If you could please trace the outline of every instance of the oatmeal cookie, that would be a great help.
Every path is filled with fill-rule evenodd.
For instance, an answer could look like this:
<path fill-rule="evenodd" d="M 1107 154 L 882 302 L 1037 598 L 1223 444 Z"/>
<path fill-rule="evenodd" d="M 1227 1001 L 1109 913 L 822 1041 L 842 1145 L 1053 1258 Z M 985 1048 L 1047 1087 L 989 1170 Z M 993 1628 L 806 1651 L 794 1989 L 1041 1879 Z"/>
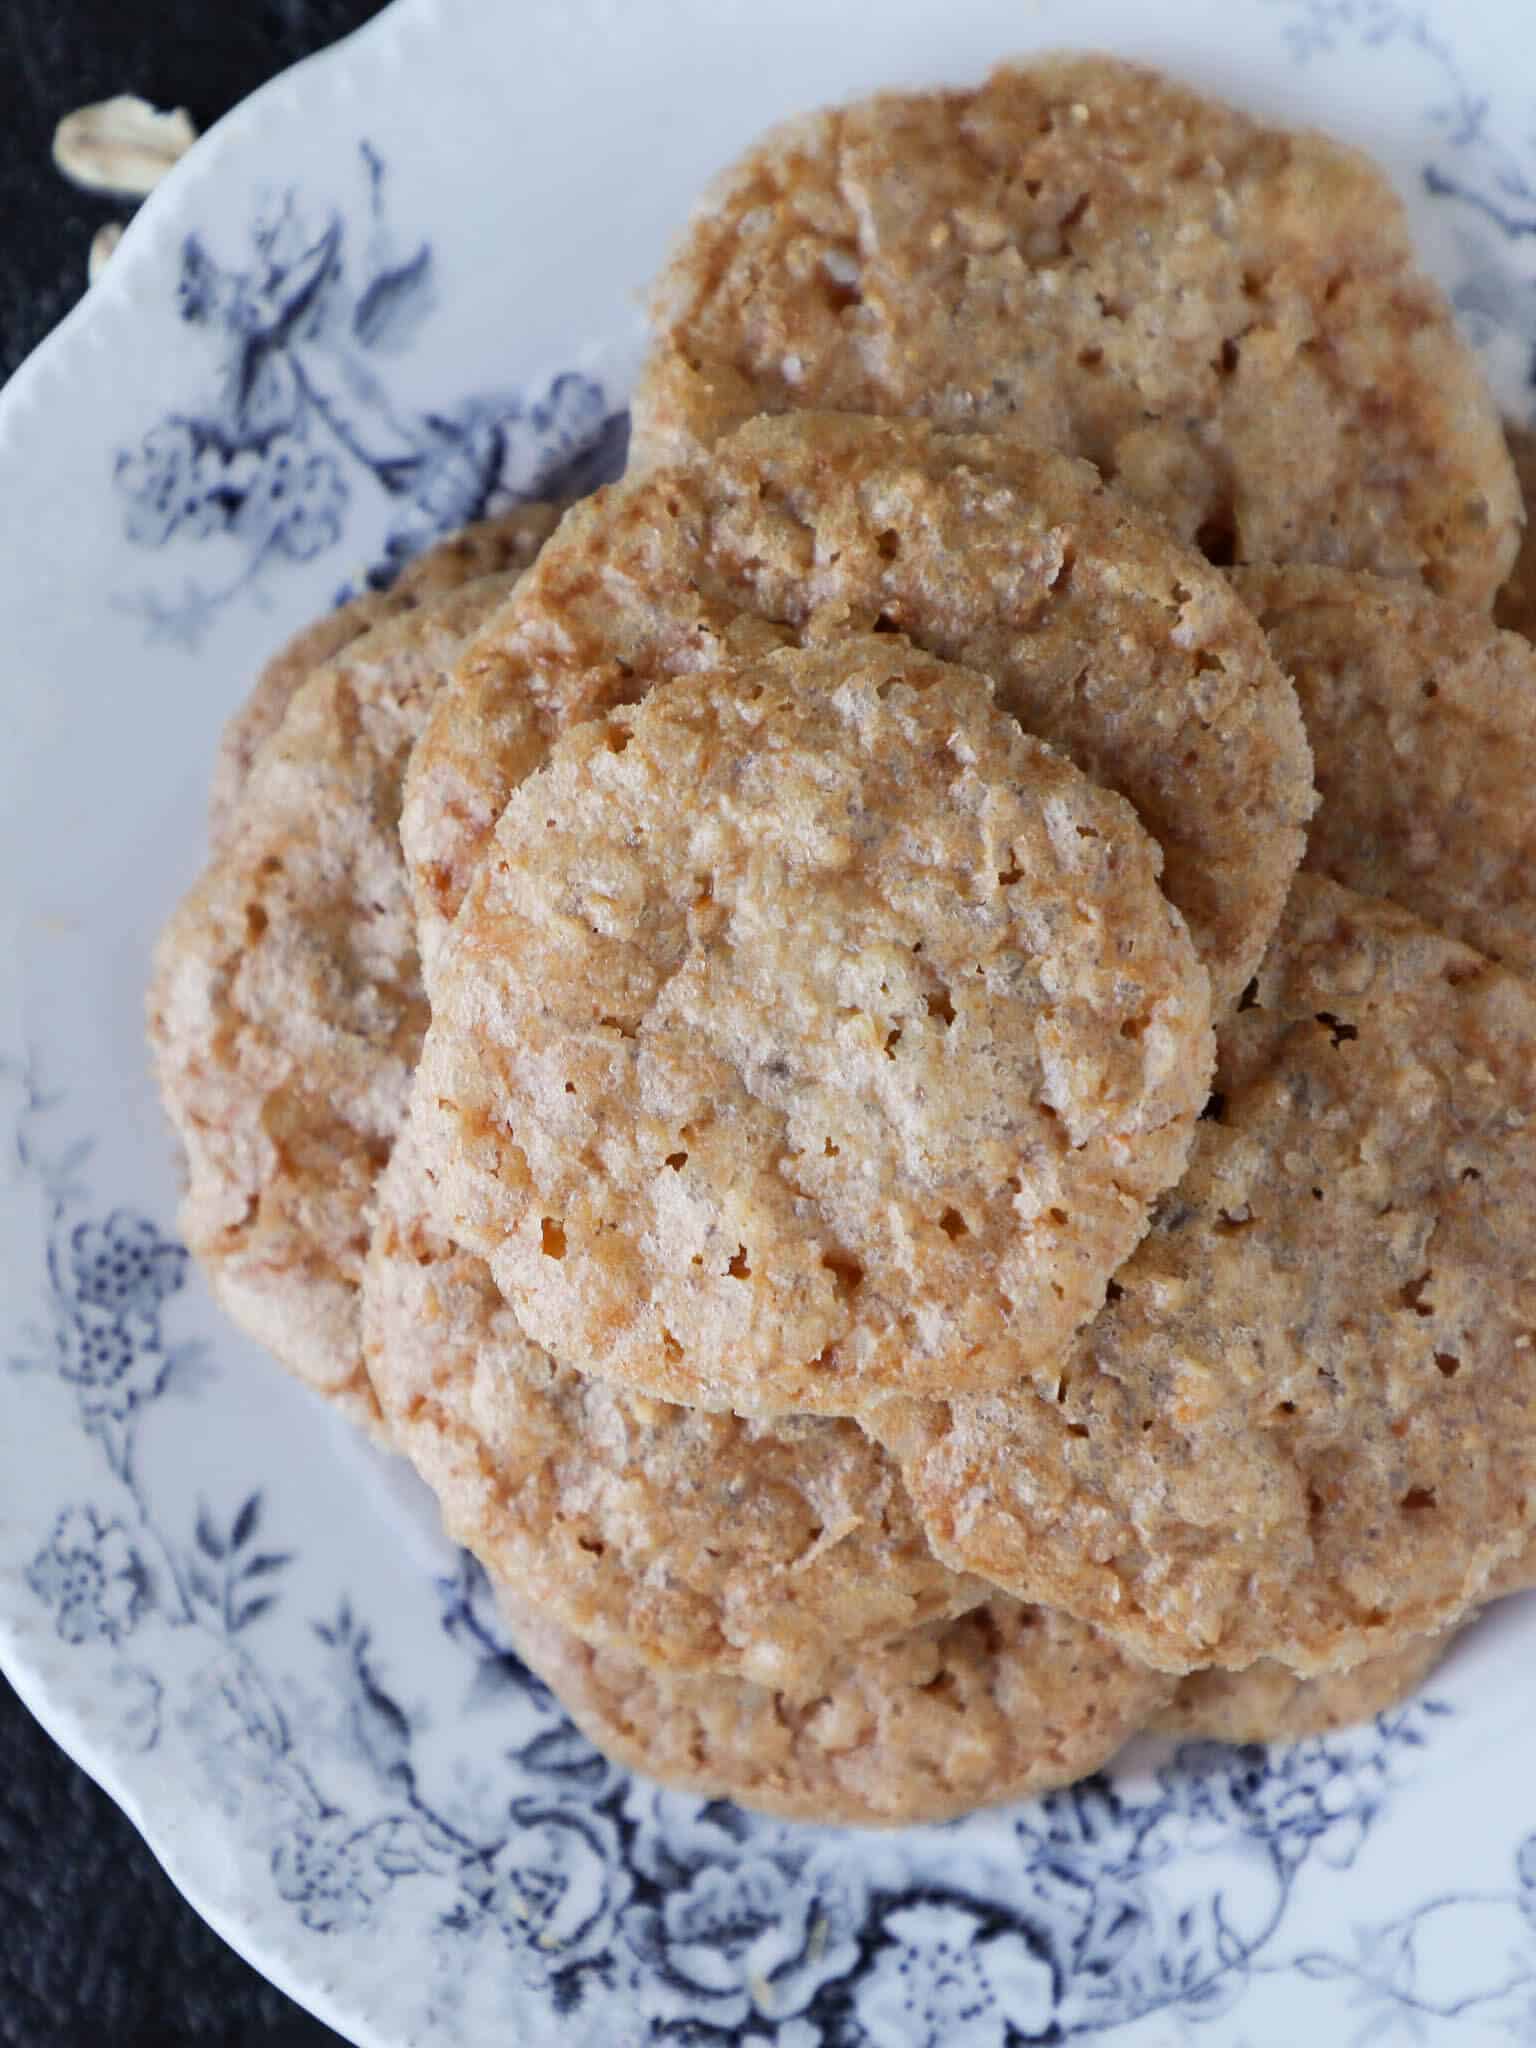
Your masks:
<path fill-rule="evenodd" d="M 653 295 L 656 342 L 634 402 L 634 462 L 683 460 L 748 416 L 797 408 L 933 418 L 951 426 L 1005 428 L 1095 462 L 1104 476 L 1218 563 L 1311 561 L 1420 578 L 1445 595 L 1486 608 L 1514 559 L 1521 509 L 1496 410 L 1441 291 L 1417 269 L 1404 211 L 1381 172 L 1359 153 L 1317 135 L 1273 128 L 1148 70 L 1100 54 L 1001 68 L 977 89 L 883 95 L 788 123 L 756 143 L 705 195 Z"/>
<path fill-rule="evenodd" d="M 1181 1681 L 1172 1699 L 1149 1723 L 1150 1732 L 1174 1737 L 1243 1744 L 1297 1741 L 1354 1725 L 1396 1706 L 1416 1692 L 1448 1653 L 1458 1632 L 1453 1629 L 1410 1640 L 1403 1648 L 1340 1671 L 1304 1678 L 1273 1660 L 1261 1660 L 1240 1671 L 1207 1670 L 1193 1673 Z"/>
<path fill-rule="evenodd" d="M 772 1814 L 815 1822 L 889 1826 L 944 1820 L 980 1806 L 1031 1797 L 1097 1770 L 1164 1703 L 1173 1682 L 1125 1659 L 1102 1636 L 1064 1617 L 997 1596 L 965 1615 L 857 1654 L 826 1676 L 817 1697 L 801 1701 L 741 1680 L 661 1675 L 621 1652 L 591 1647 L 503 1587 L 498 1595 L 518 1652 L 555 1691 L 580 1729 L 613 1760 L 707 1799 L 726 1799 Z"/>
<path fill-rule="evenodd" d="M 182 1233 L 230 1315 L 298 1375 L 366 1420 L 377 1413 L 361 1360 L 357 1305 L 373 1185 L 401 1119 L 427 1016 L 397 825 L 403 768 L 432 696 L 466 636 L 511 589 L 508 575 L 464 586 L 365 633 L 303 684 L 255 767 L 239 808 L 236 832 L 171 918 L 157 946 L 149 999 L 150 1039 L 162 1097 L 185 1149 L 188 1184 L 179 1215 Z"/>
<path fill-rule="evenodd" d="M 363 1296 L 364 1354 L 392 1439 L 436 1493 L 449 1534 L 560 1626 L 670 1672 L 719 1671 L 802 1698 L 838 1656 L 978 1605 L 990 1589 L 934 1560 L 893 1463 L 852 1421 L 789 1416 L 772 1425 L 657 1402 L 561 1367 L 528 1339 L 479 1258 L 455 1246 L 431 1223 L 409 1120 L 381 1181 Z"/>
<path fill-rule="evenodd" d="M 1248 1006 L 1222 1028 L 1213 1115 L 1201 1124 L 1188 1172 L 1111 1288 L 1111 1303 L 1063 1360 L 1056 1388 L 966 1401 L 887 1404 L 867 1420 L 899 1458 L 938 1555 L 1023 1597 L 1056 1604 L 1110 1631 L 1125 1650 L 1171 1671 L 1273 1658 L 1306 1676 L 1406 1649 L 1408 1638 L 1445 1628 L 1486 1592 L 1493 1571 L 1529 1543 L 1536 1508 L 1536 1269 L 1529 1250 L 1536 1213 L 1536 989 L 1393 906 L 1302 875 Z"/>
<path fill-rule="evenodd" d="M 601 493 L 569 514 L 514 600 L 468 647 L 412 761 L 402 822 L 427 970 L 509 793 L 565 724 L 644 694 L 654 683 L 794 641 L 828 644 L 845 633 L 893 629 L 925 651 L 990 675 L 1001 706 L 1131 803 L 1164 850 L 1164 890 L 1186 918 L 1221 1010 L 1231 1005 L 1258 963 L 1301 851 L 1312 800 L 1310 761 L 1294 695 L 1225 578 L 1126 510 L 1087 467 L 992 434 L 953 434 L 925 424 L 796 415 L 753 423 L 720 443 L 706 471 L 663 473 Z"/>
<path fill-rule="evenodd" d="M 532 502 L 459 530 L 404 566 L 388 589 L 366 591 L 297 632 L 263 667 L 251 691 L 226 724 L 216 756 L 209 801 L 210 839 L 216 851 L 233 835 L 238 802 L 260 750 L 279 728 L 290 700 L 309 676 L 376 624 L 417 608 L 471 581 L 528 566 L 558 521 L 560 506 Z"/>
<path fill-rule="evenodd" d="M 1293 677 L 1314 755 L 1319 800 L 1303 865 L 1361 892 L 1391 898 L 1443 932 L 1530 976 L 1536 970 L 1536 648 L 1478 613 L 1442 601 L 1415 587 L 1336 571 L 1301 568 L 1239 571 L 1234 587 L 1260 620 L 1280 665 Z"/>
<path fill-rule="evenodd" d="M 898 635 L 865 635 L 686 678 L 570 731 L 510 799 L 439 961 L 414 1110 L 438 1215 L 454 1239 L 482 1253 L 529 1334 L 560 1360 L 670 1400 L 746 1413 L 852 1413 L 883 1392 L 979 1391 L 1049 1367 L 1144 1231 L 1150 1204 L 1181 1172 L 1213 1060 L 1208 984 L 1183 923 L 1158 889 L 1159 851 L 1124 800 L 1099 788 L 995 705 L 987 679 L 912 650 Z"/>

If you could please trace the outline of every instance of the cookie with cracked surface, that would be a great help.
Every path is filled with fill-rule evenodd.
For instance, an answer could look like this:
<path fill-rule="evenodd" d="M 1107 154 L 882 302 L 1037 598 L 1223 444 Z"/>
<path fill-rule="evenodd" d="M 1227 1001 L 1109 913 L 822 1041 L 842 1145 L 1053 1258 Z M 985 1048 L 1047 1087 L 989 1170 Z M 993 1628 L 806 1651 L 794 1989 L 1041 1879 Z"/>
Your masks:
<path fill-rule="evenodd" d="M 996 1596 L 965 1615 L 861 1652 L 827 1674 L 816 1697 L 800 1700 L 736 1679 L 660 1675 L 624 1653 L 590 1646 L 502 1586 L 497 1596 L 519 1654 L 553 1689 L 582 1732 L 614 1761 L 707 1799 L 723 1799 L 785 1818 L 869 1826 L 896 1826 L 944 1820 L 986 1805 L 1032 1797 L 1097 1770 L 1167 1699 L 1172 1681 L 1124 1659 L 1105 1638 L 1065 1617 Z"/>
<path fill-rule="evenodd" d="M 1312 747 L 1320 799 L 1303 865 L 1364 893 L 1391 898 L 1439 929 L 1523 973 L 1536 976 L 1536 827 L 1530 796 L 1536 781 L 1536 648 L 1477 613 L 1411 586 L 1337 571 L 1300 568 L 1238 571 L 1233 585 L 1264 626 L 1277 659 L 1295 683 Z"/>
<path fill-rule="evenodd" d="M 633 402 L 635 463 L 685 459 L 752 414 L 800 408 L 934 418 L 951 425 L 1004 428 L 1091 460 L 1121 489 L 1218 562 L 1315 561 L 1419 578 L 1445 594 L 1486 608 L 1515 555 L 1520 505 L 1496 410 L 1441 291 L 1417 269 L 1404 212 L 1384 176 L 1359 153 L 1317 135 L 1273 128 L 1155 73 L 1100 54 L 1001 68 L 977 89 L 883 95 L 790 122 L 761 139 L 705 194 L 653 294 L 654 347 Z"/>
<path fill-rule="evenodd" d="M 1386 903 L 1301 875 L 1249 1006 L 1219 1033 L 1216 1119 L 1202 1121 L 1187 1173 L 1112 1286 L 1110 1304 L 1063 1361 L 1055 1394 L 889 1405 L 865 1419 L 897 1455 L 938 1554 L 1025 1597 L 1060 1605 L 1111 1631 L 1124 1649 L 1166 1669 L 1239 1668 L 1268 1656 L 1307 1676 L 1396 1651 L 1454 1621 L 1485 1592 L 1494 1569 L 1527 1545 L 1536 1513 L 1536 1276 L 1529 1250 L 1536 1196 L 1536 992 L 1527 983 Z"/>
<path fill-rule="evenodd" d="M 414 609 L 481 577 L 525 569 L 558 522 L 561 507 L 536 501 L 462 528 L 406 564 L 385 591 L 368 590 L 300 630 L 263 666 L 250 693 L 226 723 L 216 755 L 209 800 L 210 841 L 216 851 L 233 836 L 238 803 L 260 750 L 279 728 L 290 701 L 308 677 L 375 625 Z"/>
<path fill-rule="evenodd" d="M 754 422 L 720 443 L 706 470 L 659 473 L 602 493 L 570 513 L 513 602 L 469 646 L 412 762 L 401 828 L 416 890 L 427 970 L 510 791 L 539 759 L 551 733 L 667 679 L 794 640 L 829 644 L 845 633 L 890 627 L 930 654 L 977 668 L 994 679 L 999 705 L 1066 752 L 1092 779 L 1127 796 L 1164 851 L 1164 890 L 1185 917 L 1212 979 L 1217 1011 L 1236 1002 L 1277 920 L 1312 806 L 1311 764 L 1293 692 L 1225 577 L 1126 509 L 1088 467 L 994 434 L 953 434 L 927 424 L 801 415 Z"/>
<path fill-rule="evenodd" d="M 1536 505 L 1536 430 L 1506 421 L 1505 434 L 1526 515 L 1518 553 L 1493 606 L 1496 624 L 1536 642 L 1536 529 L 1530 516 Z"/>
<path fill-rule="evenodd" d="M 156 948 L 148 1008 L 152 1051 L 162 1097 L 185 1150 L 188 1181 L 180 1212 L 180 1229 L 230 1315 L 295 1373 L 367 1423 L 378 1416 L 361 1358 L 358 1305 L 373 1185 L 402 1117 L 427 1015 L 398 828 L 401 778 L 429 701 L 464 639 L 512 585 L 510 576 L 463 586 L 361 636 L 301 687 L 251 775 L 232 838 L 173 914 Z"/>
<path fill-rule="evenodd" d="M 718 1671 L 801 1696 L 840 1655 L 978 1605 L 990 1589 L 934 1560 L 893 1462 L 851 1421 L 793 1416 L 771 1426 L 658 1402 L 559 1366 L 527 1338 L 480 1258 L 453 1245 L 431 1222 L 409 1121 L 381 1180 L 363 1295 L 364 1356 L 393 1441 L 436 1493 L 449 1534 L 562 1627 L 672 1672 Z"/>
<path fill-rule="evenodd" d="M 913 650 L 898 636 L 866 635 L 687 678 L 571 730 L 509 801 L 440 959 L 413 1110 L 438 1216 L 454 1239 L 482 1253 L 529 1334 L 560 1360 L 670 1400 L 746 1413 L 854 1413 L 881 1393 L 980 1390 L 1044 1368 L 1103 1301 L 1107 1280 L 1142 1236 L 1151 1203 L 1181 1173 L 1213 1060 L 1208 979 L 1157 880 L 1161 855 L 1130 809 L 997 708 L 988 679 Z"/>
<path fill-rule="evenodd" d="M 1455 1628 L 1412 1640 L 1401 1649 L 1343 1670 L 1306 1679 L 1273 1660 L 1263 1659 L 1241 1671 L 1205 1670 L 1182 1679 L 1173 1697 L 1149 1722 L 1150 1733 L 1185 1739 L 1199 1739 L 1241 1744 L 1297 1741 L 1362 1723 L 1412 1696 L 1447 1655 L 1457 1636 Z"/>

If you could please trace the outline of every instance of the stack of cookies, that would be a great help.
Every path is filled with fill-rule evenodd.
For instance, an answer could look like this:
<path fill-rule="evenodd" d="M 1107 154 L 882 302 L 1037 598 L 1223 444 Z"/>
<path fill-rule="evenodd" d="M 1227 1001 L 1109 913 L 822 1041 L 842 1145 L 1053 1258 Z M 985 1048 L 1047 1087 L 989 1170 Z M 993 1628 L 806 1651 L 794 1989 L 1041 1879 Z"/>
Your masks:
<path fill-rule="evenodd" d="M 231 726 L 216 777 L 214 858 L 161 939 L 149 1007 L 157 1073 L 188 1160 L 183 1230 L 227 1309 L 283 1362 L 415 1465 L 495 1582 L 517 1645 L 609 1755 L 704 1794 L 816 1819 L 900 1823 L 1039 1792 L 1097 1768 L 1143 1726 L 1245 1741 L 1300 1734 L 1373 1712 L 1418 1683 L 1477 1605 L 1536 1576 L 1536 986 L 1533 872 L 1536 679 L 1533 609 L 1518 481 L 1492 404 L 1378 172 L 1330 141 L 1277 131 L 1108 57 L 1004 69 L 977 90 L 877 98 L 770 134 L 706 196 L 658 284 L 626 478 L 571 509 L 527 506 L 469 531 L 290 644 Z"/>

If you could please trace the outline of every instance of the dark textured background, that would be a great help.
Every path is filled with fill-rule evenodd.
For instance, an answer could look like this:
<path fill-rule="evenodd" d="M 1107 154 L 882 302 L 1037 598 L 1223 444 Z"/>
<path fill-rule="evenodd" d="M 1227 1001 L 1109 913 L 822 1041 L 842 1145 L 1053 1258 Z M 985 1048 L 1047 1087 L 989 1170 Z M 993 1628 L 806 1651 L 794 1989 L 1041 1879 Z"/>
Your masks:
<path fill-rule="evenodd" d="M 337 2040 L 249 1970 L 182 1902 L 126 1820 L 47 1738 L 0 1679 L 0 2048 L 178 2048 L 191 2043 L 231 2048 L 334 2048 Z M 75 106 L 131 90 L 163 106 L 186 105 L 200 131 L 275 72 L 353 29 L 378 10 L 378 0 L 91 0 L 0 0 L 0 377 L 7 376 L 76 301 L 84 290 L 88 244 L 98 224 L 132 209 L 68 188 L 51 166 L 50 143 L 55 121 Z"/>

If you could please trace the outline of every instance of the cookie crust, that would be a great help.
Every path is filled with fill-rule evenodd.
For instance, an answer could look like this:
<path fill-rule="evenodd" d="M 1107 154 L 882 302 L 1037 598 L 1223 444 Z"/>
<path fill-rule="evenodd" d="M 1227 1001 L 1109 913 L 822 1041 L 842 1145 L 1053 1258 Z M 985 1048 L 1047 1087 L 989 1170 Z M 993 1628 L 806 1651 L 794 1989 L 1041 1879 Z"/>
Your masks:
<path fill-rule="evenodd" d="M 1453 1622 L 1485 1592 L 1495 1568 L 1527 1545 L 1536 1504 L 1536 1383 L 1530 1365 L 1536 1282 L 1528 1250 L 1536 1182 L 1528 1125 L 1536 1106 L 1536 991 L 1390 905 L 1302 876 L 1250 1006 L 1222 1029 L 1218 1058 L 1219 1121 L 1203 1121 L 1186 1176 L 1115 1283 L 1110 1305 L 1064 1361 L 1056 1400 L 1027 1393 L 969 1402 L 889 1404 L 871 1423 L 898 1456 L 938 1554 L 1026 1597 L 1056 1603 L 1111 1631 L 1123 1648 L 1171 1671 L 1273 1658 L 1307 1677 L 1392 1652 Z"/>
<path fill-rule="evenodd" d="M 1417 269 L 1403 209 L 1382 174 L 1362 155 L 1317 135 L 1269 127 L 1159 74 L 1100 54 L 1001 68 L 975 90 L 883 95 L 791 122 L 757 142 L 705 195 L 654 292 L 655 347 L 634 402 L 636 462 L 676 461 L 710 447 L 741 418 L 795 407 L 932 418 L 952 426 L 1002 428 L 1093 461 L 1116 486 L 1217 562 L 1317 562 L 1421 579 L 1440 593 L 1486 609 L 1515 556 L 1521 509 L 1494 406 L 1442 293 Z"/>
<path fill-rule="evenodd" d="M 441 1222 L 482 1255 L 530 1334 L 557 1358 L 665 1399 L 746 1413 L 852 1413 L 882 1393 L 979 1390 L 1049 1366 L 1143 1232 L 1151 1201 L 1180 1174 L 1212 1063 L 1208 984 L 1183 924 L 1157 887 L 1160 854 L 1125 801 L 1100 789 L 996 706 L 986 678 L 911 650 L 897 635 L 868 635 L 681 680 L 570 732 L 510 799 L 439 964 L 414 1111 Z"/>
<path fill-rule="evenodd" d="M 719 444 L 707 470 L 668 472 L 613 488 L 572 511 L 510 605 L 469 645 L 412 761 L 401 828 L 416 894 L 427 973 L 508 796 L 562 729 L 673 678 L 791 644 L 828 644 L 849 633 L 894 629 L 923 651 L 990 675 L 1001 706 L 1131 803 L 1164 852 L 1163 889 L 1183 914 L 1212 979 L 1217 1014 L 1235 1003 L 1277 921 L 1312 807 L 1311 763 L 1293 692 L 1225 578 L 1124 508 L 1089 468 L 997 435 L 953 434 L 927 424 L 802 415 L 753 422 Z"/>

